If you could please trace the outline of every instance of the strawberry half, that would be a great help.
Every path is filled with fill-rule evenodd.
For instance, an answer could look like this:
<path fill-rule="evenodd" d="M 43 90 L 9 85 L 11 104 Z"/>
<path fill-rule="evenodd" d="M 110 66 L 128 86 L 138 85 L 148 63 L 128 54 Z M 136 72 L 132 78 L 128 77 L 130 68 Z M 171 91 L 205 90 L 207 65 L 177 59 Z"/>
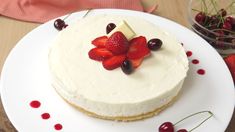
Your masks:
<path fill-rule="evenodd" d="M 147 42 L 145 37 L 141 36 L 134 38 L 130 41 L 130 46 L 128 51 L 127 56 L 129 59 L 139 59 L 144 57 L 150 54 L 150 51 L 148 47 L 147 46 Z"/>
<path fill-rule="evenodd" d="M 104 68 L 108 70 L 112 70 L 121 66 L 121 65 L 126 58 L 126 57 L 125 53 L 124 55 L 120 55 L 114 56 L 110 58 L 103 61 L 102 63 Z"/>
<path fill-rule="evenodd" d="M 142 58 L 138 59 L 130 59 L 130 60 L 132 64 L 132 65 L 135 69 L 140 66 L 144 58 L 143 56 Z"/>
<path fill-rule="evenodd" d="M 123 33 L 119 31 L 114 33 L 108 38 L 106 45 L 104 46 L 114 54 L 117 55 L 124 54 L 128 51 L 129 47 L 129 43 L 127 39 Z"/>
<path fill-rule="evenodd" d="M 108 39 L 108 37 L 106 36 L 103 36 L 99 37 L 93 40 L 92 43 L 94 45 L 97 47 L 102 48 L 104 48 L 106 43 Z"/>
<path fill-rule="evenodd" d="M 113 55 L 110 51 L 105 48 L 94 48 L 90 50 L 88 54 L 90 59 L 97 60 L 98 61 L 102 61 L 109 58 L 113 56 Z"/>
<path fill-rule="evenodd" d="M 235 82 L 235 54 L 232 54 L 224 58 L 224 60 L 226 63 L 230 71 L 233 78 L 234 84 Z"/>

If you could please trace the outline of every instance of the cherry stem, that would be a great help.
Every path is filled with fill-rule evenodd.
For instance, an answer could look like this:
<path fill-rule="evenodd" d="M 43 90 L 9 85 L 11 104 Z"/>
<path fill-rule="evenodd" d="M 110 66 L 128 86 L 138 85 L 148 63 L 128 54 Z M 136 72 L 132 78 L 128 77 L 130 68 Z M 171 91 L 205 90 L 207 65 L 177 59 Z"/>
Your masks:
<path fill-rule="evenodd" d="M 217 6 L 216 2 L 214 0 L 210 0 L 211 3 L 216 13 L 217 11 L 218 13 L 218 9 L 216 8 Z"/>
<path fill-rule="evenodd" d="M 190 130 L 188 131 L 191 132 L 200 126 L 214 115 L 213 114 L 211 111 L 208 111 L 208 112 L 210 115 L 199 124 Z"/>
<path fill-rule="evenodd" d="M 200 10 L 192 8 L 192 11 L 201 12 Z M 212 15 L 212 13 L 207 13 L 208 15 Z"/>
<path fill-rule="evenodd" d="M 200 126 L 210 118 L 214 115 L 213 114 L 211 111 L 199 111 L 201 112 L 197 112 L 188 116 L 187 116 L 184 118 L 175 123 L 174 126 L 186 119 L 189 118 L 198 114 L 204 113 L 208 113 L 211 115 L 209 116 L 205 119 L 199 124 L 190 130 L 188 131 L 190 132 L 194 130 Z"/>
<path fill-rule="evenodd" d="M 69 14 L 62 19 L 63 21 L 69 17 L 72 13 Z"/>
<path fill-rule="evenodd" d="M 217 5 L 218 4 L 214 1 L 216 0 L 210 0 L 211 3 L 216 13 L 217 12 L 218 13 L 219 12 L 217 8 L 216 9 Z M 220 24 L 223 23 L 224 23 L 223 16 L 222 17 L 222 12 L 218 15 L 219 19 L 219 24 L 218 22 L 217 26 L 218 28 Z"/>
<path fill-rule="evenodd" d="M 204 9 L 204 12 L 207 13 L 207 6 L 205 0 L 202 0 L 203 5 Z"/>
<path fill-rule="evenodd" d="M 192 8 L 193 11 L 201 12 L 202 11 Z"/>
<path fill-rule="evenodd" d="M 87 11 L 82 18 L 85 18 L 89 13 L 92 9 L 88 9 Z"/>
<path fill-rule="evenodd" d="M 82 18 L 86 17 L 88 14 L 92 9 L 88 9 L 86 13 L 82 16 Z M 69 17 L 72 13 L 68 14 L 65 18 L 62 19 L 63 21 Z"/>
<path fill-rule="evenodd" d="M 234 3 L 235 5 L 235 1 L 231 2 L 225 9 L 226 10 L 233 6 Z"/>

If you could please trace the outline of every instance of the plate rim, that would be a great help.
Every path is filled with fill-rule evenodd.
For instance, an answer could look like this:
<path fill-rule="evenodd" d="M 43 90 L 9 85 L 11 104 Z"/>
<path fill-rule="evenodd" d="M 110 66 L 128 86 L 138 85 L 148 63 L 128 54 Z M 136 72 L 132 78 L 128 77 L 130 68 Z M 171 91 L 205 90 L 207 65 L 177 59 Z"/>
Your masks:
<path fill-rule="evenodd" d="M 16 122 L 15 124 L 12 118 L 8 112 L 7 108 L 5 102 L 6 104 L 3 93 L 4 87 L 4 77 L 6 69 L 8 62 L 11 58 L 12 55 L 16 49 L 24 44 L 25 43 L 21 43 L 25 40 L 23 39 L 27 39 L 29 35 L 37 31 L 42 28 L 46 25 L 53 22 L 55 19 L 60 18 L 65 16 L 67 15 L 65 15 L 53 19 L 35 28 L 31 31 L 29 32 L 20 39 L 11 50 L 7 56 L 4 62 L 1 73 L 0 80 L 0 96 L 2 101 L 3 107 L 8 118 L 15 128 L 16 129 L 18 130 L 19 127 L 17 127 Z M 160 19 L 173 23 L 178 26 L 184 30 L 191 32 L 199 37 L 205 42 L 204 45 L 206 45 L 211 50 L 215 50 L 213 51 L 218 53 L 216 54 L 222 58 L 216 50 L 209 44 L 203 39 L 195 33 L 186 27 L 177 23 L 176 22 L 166 18 L 152 14 L 145 13 L 143 12 L 130 10 L 122 9 L 95 9 L 91 10 L 96 12 L 93 12 L 96 14 L 97 12 L 103 14 L 107 13 L 107 11 L 113 12 L 107 14 L 121 14 L 130 12 L 131 16 L 136 16 L 139 14 L 148 15 L 141 18 L 148 17 L 152 17 L 151 19 L 155 19 L 153 17 L 157 17 Z M 75 12 L 71 15 L 75 15 L 79 16 L 79 20 L 81 16 L 82 18 L 82 14 L 88 10 L 84 10 L 84 11 Z M 230 118 L 227 122 L 224 131 L 227 128 L 232 118 L 233 112 L 234 114 L 234 110 L 233 108 L 231 115 L 230 113 Z M 235 99 L 235 93 L 234 84 L 232 81 L 234 94 L 233 98 Z M 232 79 L 232 77 L 229 73 L 230 77 L 229 77 L 231 81 Z M 227 67 L 226 70 L 230 73 L 229 71 L 228 67 L 226 66 Z M 235 106 L 235 103 L 233 103 L 233 106 Z M 224 63 L 223 61 L 224 65 L 226 65 L 225 62 Z M 169 32 L 172 34 L 170 31 Z M 233 102 L 235 102 L 234 100 Z"/>

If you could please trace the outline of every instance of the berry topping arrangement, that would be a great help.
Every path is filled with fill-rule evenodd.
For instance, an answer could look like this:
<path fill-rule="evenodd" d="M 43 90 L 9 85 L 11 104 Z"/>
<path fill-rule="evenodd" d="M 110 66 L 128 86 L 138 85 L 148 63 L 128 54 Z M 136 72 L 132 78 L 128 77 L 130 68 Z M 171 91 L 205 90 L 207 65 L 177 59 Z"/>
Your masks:
<path fill-rule="evenodd" d="M 235 4 L 234 0 L 229 3 L 225 3 L 230 1 L 216 0 L 200 0 L 198 1 L 193 1 L 192 5 L 192 9 L 193 13 L 189 15 L 192 15 L 192 29 L 202 37 L 215 48 L 218 49 L 221 54 L 229 54 L 224 52 L 224 50 L 233 49 L 235 49 L 235 19 L 234 14 Z M 227 5 L 222 7 L 221 5 Z M 199 6 L 194 6 L 197 5 Z"/>
<path fill-rule="evenodd" d="M 135 69 L 140 66 L 144 58 L 150 55 L 150 50 L 155 51 L 160 49 L 162 45 L 162 41 L 160 39 L 156 38 L 151 39 L 147 42 L 146 38 L 143 36 L 134 37 L 135 33 L 125 21 L 116 26 L 114 23 L 110 23 L 106 26 L 106 30 L 107 36 L 103 36 L 96 38 L 91 42 L 95 47 L 90 50 L 88 54 L 90 59 L 98 61 L 101 61 L 104 68 L 108 70 L 112 70 L 121 67 L 122 71 L 126 74 L 131 74 L 134 70 Z"/>
<path fill-rule="evenodd" d="M 211 111 L 201 111 L 196 113 L 195 113 L 188 116 L 184 118 L 173 124 L 174 123 L 169 122 L 165 122 L 159 126 L 159 132 L 175 132 L 175 130 L 174 126 L 175 126 L 185 120 L 189 118 L 199 114 L 207 113 L 210 115 L 199 124 L 190 130 L 182 129 L 177 130 L 177 132 L 191 132 L 200 126 L 214 115 L 213 114 Z"/>

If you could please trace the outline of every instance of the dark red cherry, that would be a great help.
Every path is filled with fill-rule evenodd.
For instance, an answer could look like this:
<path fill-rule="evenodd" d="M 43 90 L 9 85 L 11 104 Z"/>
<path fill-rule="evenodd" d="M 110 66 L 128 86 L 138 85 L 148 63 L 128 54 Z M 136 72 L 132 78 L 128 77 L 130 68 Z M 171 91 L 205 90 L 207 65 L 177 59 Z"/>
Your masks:
<path fill-rule="evenodd" d="M 161 48 L 162 44 L 162 41 L 159 39 L 155 38 L 150 40 L 149 40 L 147 44 L 149 49 L 155 51 Z"/>
<path fill-rule="evenodd" d="M 122 63 L 121 67 L 122 71 L 126 74 L 128 74 L 132 73 L 133 69 L 132 63 L 128 60 L 126 60 Z"/>
<path fill-rule="evenodd" d="M 106 32 L 107 34 L 111 32 L 116 26 L 114 23 L 109 23 L 106 27 Z"/>
<path fill-rule="evenodd" d="M 167 122 L 163 123 L 161 126 L 160 124 L 159 131 L 160 132 L 174 132 L 174 125 L 170 122 Z"/>
<path fill-rule="evenodd" d="M 201 12 L 199 12 L 195 17 L 196 22 L 200 23 L 200 24 L 204 22 L 206 17 L 205 13 Z"/>
<path fill-rule="evenodd" d="M 229 16 L 225 18 L 225 22 L 227 22 L 231 24 L 231 26 L 234 22 L 235 24 L 235 21 L 233 17 L 231 16 Z"/>
<path fill-rule="evenodd" d="M 232 30 L 235 31 L 235 22 L 232 26 Z"/>
<path fill-rule="evenodd" d="M 232 29 L 230 30 L 235 31 L 235 18 L 231 16 L 228 16 L 225 20 L 225 22 L 229 22 L 231 25 Z"/>
<path fill-rule="evenodd" d="M 189 132 L 185 129 L 181 129 L 176 132 Z"/>
<path fill-rule="evenodd" d="M 60 31 L 64 28 L 66 24 L 65 24 L 64 20 L 58 19 L 56 21 L 55 19 L 54 26 L 55 28 Z"/>
<path fill-rule="evenodd" d="M 224 29 L 228 30 L 232 30 L 232 26 L 229 22 L 225 22 L 222 27 Z"/>
<path fill-rule="evenodd" d="M 220 20 L 219 20 L 218 16 L 214 15 L 212 17 L 211 15 L 210 22 L 212 24 L 216 24 L 217 25 Z"/>

